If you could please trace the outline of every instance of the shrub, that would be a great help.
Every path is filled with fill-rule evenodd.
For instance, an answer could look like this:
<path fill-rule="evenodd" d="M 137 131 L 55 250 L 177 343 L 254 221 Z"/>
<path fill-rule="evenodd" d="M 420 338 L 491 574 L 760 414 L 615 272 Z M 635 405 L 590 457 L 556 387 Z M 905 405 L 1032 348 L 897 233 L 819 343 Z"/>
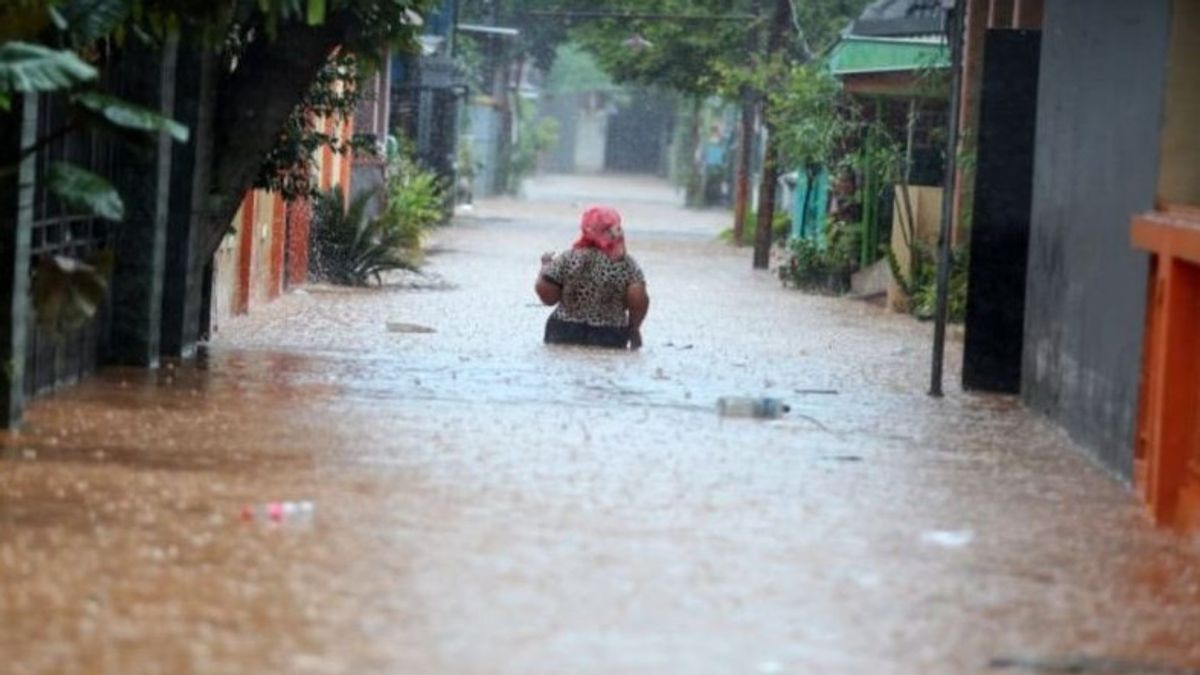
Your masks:
<path fill-rule="evenodd" d="M 808 238 L 796 238 L 789 243 L 790 255 L 788 262 L 778 270 L 783 283 L 800 289 L 839 294 L 847 292 L 850 288 L 851 275 L 855 271 L 861 240 L 861 224 L 847 223 L 835 220 L 831 222 L 826 232 L 826 242 L 824 246 Z"/>
<path fill-rule="evenodd" d="M 397 229 L 388 226 L 383 218 L 368 219 L 366 215 L 367 203 L 377 195 L 377 191 L 366 191 L 359 194 L 346 206 L 340 188 L 318 194 L 314 204 L 313 227 L 310 242 L 310 268 L 316 278 L 338 284 L 365 286 L 373 278 L 379 284 L 382 273 L 397 269 L 415 269 L 415 265 L 403 256 L 403 238 Z"/>
<path fill-rule="evenodd" d="M 519 194 L 522 182 L 537 168 L 538 159 L 542 153 L 552 148 L 558 141 L 560 130 L 558 121 L 553 118 L 538 118 L 536 110 L 532 103 L 522 100 L 519 105 L 518 116 L 519 133 L 513 150 L 507 191 L 512 194 Z"/>
<path fill-rule="evenodd" d="M 777 212 L 774 216 L 772 223 L 772 243 L 783 244 L 791 233 L 791 220 L 789 214 L 782 212 Z M 752 246 L 756 240 L 758 219 L 756 211 L 750 210 L 747 214 L 743 235 L 742 246 Z M 720 231 L 718 236 L 721 241 L 732 244 L 734 240 L 733 227 Z"/>
<path fill-rule="evenodd" d="M 965 319 L 967 298 L 969 267 L 968 252 L 964 246 L 951 251 L 951 270 L 948 287 L 947 320 L 951 323 L 962 323 Z M 928 273 L 924 275 L 914 289 L 911 308 L 913 315 L 923 320 L 931 320 L 936 314 L 936 263 L 931 262 L 927 265 Z"/>
<path fill-rule="evenodd" d="M 397 248 L 413 263 L 418 258 L 427 231 L 443 221 L 445 204 L 443 188 L 436 175 L 422 168 L 406 152 L 396 151 L 390 154 L 387 171 L 386 192 L 386 205 L 380 218 L 382 227 L 393 239 Z"/>
<path fill-rule="evenodd" d="M 789 245 L 791 255 L 787 263 L 779 268 L 780 277 L 783 283 L 799 289 L 838 294 L 847 292 L 850 287 L 850 278 L 853 268 L 837 248 L 831 246 L 823 248 L 809 238 L 796 238 Z"/>

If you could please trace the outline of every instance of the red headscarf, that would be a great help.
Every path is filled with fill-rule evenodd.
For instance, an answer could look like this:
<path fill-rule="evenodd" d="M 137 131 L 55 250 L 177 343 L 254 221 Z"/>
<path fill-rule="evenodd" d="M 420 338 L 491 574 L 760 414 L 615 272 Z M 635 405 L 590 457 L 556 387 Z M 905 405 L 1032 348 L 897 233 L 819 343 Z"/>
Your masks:
<path fill-rule="evenodd" d="M 573 245 L 573 249 L 595 248 L 603 253 L 612 260 L 620 260 L 625 254 L 625 246 L 620 214 L 613 208 L 602 206 L 587 208 L 581 219 L 581 236 Z"/>

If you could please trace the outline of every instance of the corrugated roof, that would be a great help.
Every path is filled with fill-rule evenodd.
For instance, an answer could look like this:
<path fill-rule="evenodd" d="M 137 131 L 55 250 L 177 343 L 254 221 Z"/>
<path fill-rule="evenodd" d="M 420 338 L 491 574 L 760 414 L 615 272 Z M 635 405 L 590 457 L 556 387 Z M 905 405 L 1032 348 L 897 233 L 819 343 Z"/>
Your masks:
<path fill-rule="evenodd" d="M 830 71 L 836 76 L 842 76 L 871 73 L 900 72 L 913 72 L 928 68 L 939 69 L 949 67 L 949 52 L 944 39 L 914 38 L 884 38 L 853 36 L 843 38 L 830 53 L 829 63 Z"/>
<path fill-rule="evenodd" d="M 866 8 L 850 26 L 849 34 L 857 36 L 882 37 L 913 36 L 942 32 L 946 11 L 941 0 L 877 0 Z"/>

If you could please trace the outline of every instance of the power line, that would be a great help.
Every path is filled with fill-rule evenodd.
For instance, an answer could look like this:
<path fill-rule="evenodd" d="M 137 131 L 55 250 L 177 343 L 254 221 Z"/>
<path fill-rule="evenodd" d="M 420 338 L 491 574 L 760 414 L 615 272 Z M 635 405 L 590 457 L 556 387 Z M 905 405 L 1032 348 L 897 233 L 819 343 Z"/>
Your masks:
<path fill-rule="evenodd" d="M 680 21 L 755 22 L 765 18 L 750 14 L 683 14 L 649 13 L 606 11 L 570 11 L 536 10 L 522 13 L 527 16 L 541 18 L 584 19 L 618 19 L 660 21 L 665 20 Z"/>

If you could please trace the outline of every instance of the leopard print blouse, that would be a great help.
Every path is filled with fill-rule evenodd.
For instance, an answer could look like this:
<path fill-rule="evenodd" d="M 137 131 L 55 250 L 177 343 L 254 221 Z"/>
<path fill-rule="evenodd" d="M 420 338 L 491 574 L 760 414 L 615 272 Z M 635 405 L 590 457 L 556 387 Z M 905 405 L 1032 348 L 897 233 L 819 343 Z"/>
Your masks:
<path fill-rule="evenodd" d="M 645 282 L 643 272 L 633 258 L 627 254 L 615 262 L 596 249 L 572 249 L 559 254 L 542 270 L 542 277 L 560 286 L 562 290 L 560 303 L 552 315 L 556 319 L 598 326 L 626 327 L 627 323 L 626 290 L 631 285 Z"/>

